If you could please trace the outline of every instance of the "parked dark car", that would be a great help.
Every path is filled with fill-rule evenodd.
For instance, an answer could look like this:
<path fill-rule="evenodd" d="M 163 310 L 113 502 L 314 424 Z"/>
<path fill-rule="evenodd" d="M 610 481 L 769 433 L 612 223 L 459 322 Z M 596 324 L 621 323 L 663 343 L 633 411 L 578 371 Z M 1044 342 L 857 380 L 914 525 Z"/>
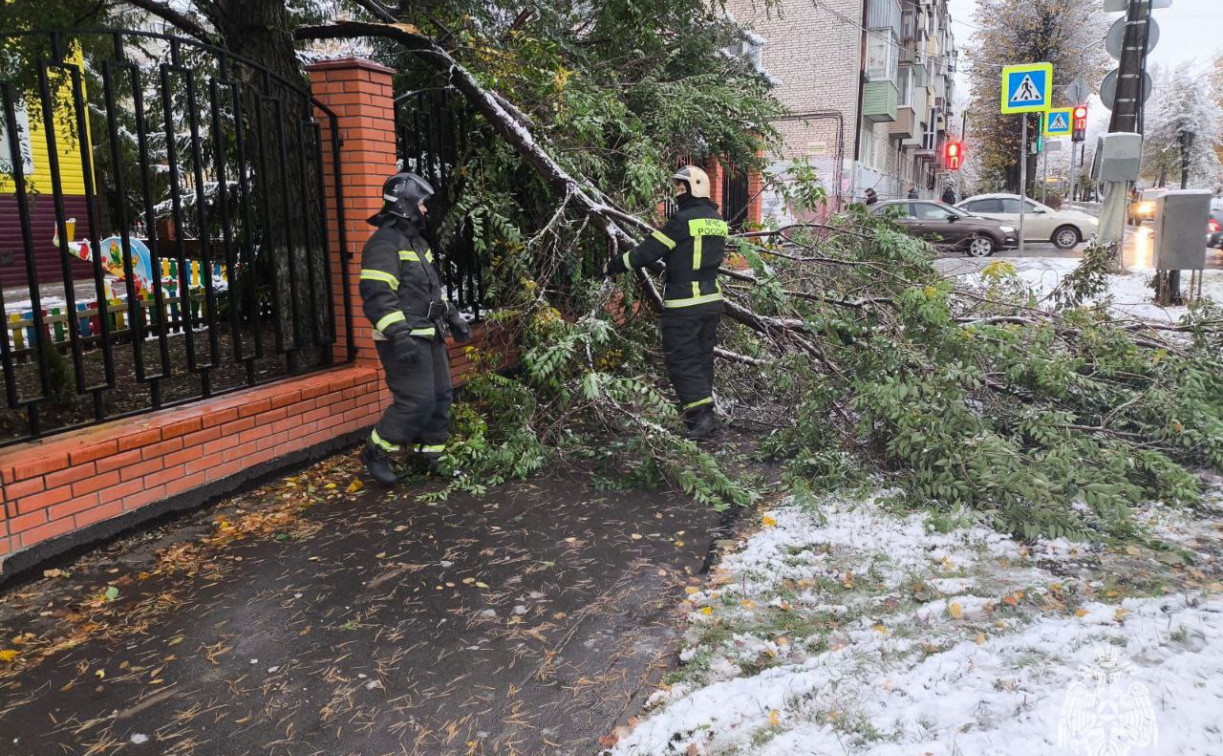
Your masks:
<path fill-rule="evenodd" d="M 1015 228 L 996 221 L 975 216 L 945 203 L 933 201 L 891 200 L 870 207 L 871 214 L 892 216 L 910 234 L 935 244 L 955 246 L 972 256 L 984 257 L 1016 244 Z"/>

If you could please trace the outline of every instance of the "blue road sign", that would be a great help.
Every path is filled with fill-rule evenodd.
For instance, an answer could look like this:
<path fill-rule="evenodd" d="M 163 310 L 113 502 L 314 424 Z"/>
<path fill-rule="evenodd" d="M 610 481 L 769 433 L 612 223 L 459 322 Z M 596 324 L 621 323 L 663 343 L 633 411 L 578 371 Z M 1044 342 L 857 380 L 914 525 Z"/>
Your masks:
<path fill-rule="evenodd" d="M 1072 136 L 1073 130 L 1073 108 L 1059 108 L 1048 111 L 1045 115 L 1044 135 L 1050 137 Z"/>
<path fill-rule="evenodd" d="M 1053 76 L 1052 64 L 1047 63 L 1007 66 L 1002 71 L 1001 104 L 1001 112 L 1005 114 L 1047 111 L 1050 107 Z"/>

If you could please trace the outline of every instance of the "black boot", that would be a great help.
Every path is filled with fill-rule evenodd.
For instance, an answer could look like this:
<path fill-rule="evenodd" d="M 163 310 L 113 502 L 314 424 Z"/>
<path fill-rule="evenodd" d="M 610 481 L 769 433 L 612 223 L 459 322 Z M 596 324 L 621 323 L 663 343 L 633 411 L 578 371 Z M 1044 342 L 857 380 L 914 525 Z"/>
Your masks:
<path fill-rule="evenodd" d="M 367 441 L 360 455 L 361 459 L 365 464 L 370 475 L 378 482 L 390 488 L 398 482 L 398 477 L 392 469 L 387 452 L 371 442 Z"/>
<path fill-rule="evenodd" d="M 722 428 L 722 423 L 714 412 L 712 407 L 703 407 L 690 426 L 688 436 L 689 440 L 699 441 L 716 435 Z"/>

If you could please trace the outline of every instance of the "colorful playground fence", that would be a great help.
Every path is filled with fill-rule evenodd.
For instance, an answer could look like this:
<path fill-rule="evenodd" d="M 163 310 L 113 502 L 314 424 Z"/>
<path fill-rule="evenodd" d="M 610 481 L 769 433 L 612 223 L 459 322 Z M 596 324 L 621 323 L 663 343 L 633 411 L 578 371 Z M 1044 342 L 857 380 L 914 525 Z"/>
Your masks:
<path fill-rule="evenodd" d="M 106 313 L 112 338 L 129 336 L 132 330 L 132 320 L 139 318 L 141 328 L 151 335 L 161 333 L 163 325 L 167 334 L 181 333 L 189 322 L 205 326 L 216 321 L 209 318 L 206 291 L 201 287 L 191 289 L 187 298 L 191 321 L 184 317 L 184 301 L 182 297 L 166 295 L 162 299 L 161 318 L 153 294 L 147 294 L 137 299 L 138 305 L 135 309 L 129 308 L 126 296 L 113 296 L 107 300 Z M 101 309 L 97 301 L 77 304 L 75 314 L 69 314 L 67 307 L 46 308 L 41 311 L 43 327 L 51 343 L 58 346 L 68 344 L 71 339 L 70 328 L 74 328 L 81 341 L 88 345 L 98 341 L 101 335 Z M 30 356 L 38 342 L 34 312 L 28 309 L 22 312 L 10 313 L 5 324 L 11 354 L 19 361 Z M 225 292 L 218 292 L 216 299 L 223 297 Z"/>

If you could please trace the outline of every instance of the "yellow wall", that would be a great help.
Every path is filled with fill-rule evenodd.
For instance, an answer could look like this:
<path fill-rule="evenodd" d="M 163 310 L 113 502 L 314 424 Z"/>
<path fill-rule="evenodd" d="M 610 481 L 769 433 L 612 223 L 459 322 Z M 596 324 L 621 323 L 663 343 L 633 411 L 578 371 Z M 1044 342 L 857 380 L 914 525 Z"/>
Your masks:
<path fill-rule="evenodd" d="M 85 195 L 84 172 L 79 141 L 76 134 L 77 114 L 73 105 L 73 89 L 71 79 L 67 72 L 53 68 L 48 73 L 54 77 L 58 71 L 63 81 L 52 81 L 53 98 L 56 106 L 54 115 L 55 145 L 58 158 L 61 189 L 65 196 L 81 196 Z M 49 167 L 49 146 L 42 113 L 29 112 L 29 131 L 21 135 L 23 144 L 29 145 L 34 171 L 25 175 L 27 190 L 50 196 L 54 192 Z M 10 174 L 0 173 L 0 193 L 14 193 L 16 188 Z M 78 49 L 68 62 L 83 68 L 83 57 Z M 89 126 L 86 118 L 86 140 L 89 145 Z M 92 157 L 88 165 L 92 171 Z M 82 80 L 82 93 L 86 89 Z"/>

